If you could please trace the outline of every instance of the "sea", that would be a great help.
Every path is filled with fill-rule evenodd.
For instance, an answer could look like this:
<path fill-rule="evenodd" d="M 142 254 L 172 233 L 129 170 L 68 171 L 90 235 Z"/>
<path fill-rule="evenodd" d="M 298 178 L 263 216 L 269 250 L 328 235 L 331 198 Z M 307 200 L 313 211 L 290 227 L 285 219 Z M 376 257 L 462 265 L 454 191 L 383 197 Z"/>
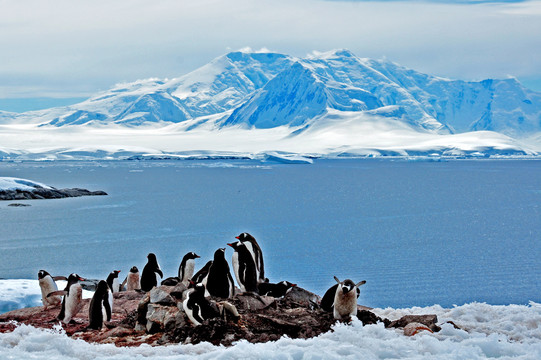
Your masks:
<path fill-rule="evenodd" d="M 38 270 L 44 269 L 54 275 L 78 274 L 86 278 L 103 279 L 113 270 L 121 270 L 120 279 L 134 265 L 143 270 L 148 252 L 155 253 L 165 276 L 175 276 L 183 254 L 192 251 L 200 255 L 195 268 L 204 266 L 218 248 L 225 248 L 229 260 L 233 250 L 226 245 L 242 232 L 253 234 L 263 250 L 266 275 L 271 282 L 287 280 L 321 296 L 335 283 L 334 277 L 368 281 L 361 289 L 359 304 L 380 308 L 401 308 L 438 305 L 447 308 L 473 303 L 497 305 L 541 303 L 541 160 L 471 160 L 425 161 L 395 158 L 391 159 L 315 159 L 313 164 L 287 164 L 249 159 L 13 162 L 0 162 L 0 175 L 28 179 L 59 188 L 82 188 L 105 191 L 109 195 L 52 200 L 5 201 L 0 203 L 0 279 L 36 279 Z M 21 207 L 7 206 L 13 203 L 32 205 Z"/>

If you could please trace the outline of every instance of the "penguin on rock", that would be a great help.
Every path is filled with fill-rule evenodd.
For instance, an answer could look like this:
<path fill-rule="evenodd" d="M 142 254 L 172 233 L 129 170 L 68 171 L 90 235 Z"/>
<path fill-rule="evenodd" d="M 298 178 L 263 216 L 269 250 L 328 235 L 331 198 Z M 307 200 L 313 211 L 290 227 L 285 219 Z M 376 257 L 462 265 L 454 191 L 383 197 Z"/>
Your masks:
<path fill-rule="evenodd" d="M 157 261 L 155 254 L 149 253 L 147 256 L 148 261 L 143 270 L 141 277 L 141 290 L 147 292 L 149 291 L 158 284 L 158 276 L 163 278 L 163 274 Z"/>
<path fill-rule="evenodd" d="M 232 267 L 238 284 L 242 292 L 249 292 L 258 293 L 258 288 L 257 275 L 255 263 L 253 258 L 245 243 L 238 241 L 234 243 L 228 243 L 234 250 L 232 258 Z"/>
<path fill-rule="evenodd" d="M 360 293 L 359 287 L 367 282 L 364 280 L 356 284 L 352 280 L 348 279 L 341 282 L 335 275 L 334 278 L 337 284 L 328 289 L 321 302 L 321 309 L 328 311 L 333 312 L 333 317 L 338 320 L 348 320 L 353 316 L 357 316 L 357 299 Z"/>
<path fill-rule="evenodd" d="M 42 296 L 42 302 L 45 310 L 50 306 L 55 306 L 60 305 L 62 301 L 62 297 L 59 295 L 55 295 L 48 297 L 46 296 L 53 292 L 58 291 L 58 287 L 55 281 L 60 280 L 66 280 L 68 279 L 62 276 L 52 277 L 47 271 L 43 270 L 39 270 L 38 275 L 38 280 Z"/>
<path fill-rule="evenodd" d="M 215 251 L 213 260 L 206 277 L 202 282 L 206 286 L 206 290 L 205 294 L 208 294 L 212 296 L 223 298 L 228 298 L 234 296 L 234 283 L 230 271 L 229 266 L 225 258 L 225 248 L 220 248 Z"/>
<path fill-rule="evenodd" d="M 82 306 L 82 289 L 81 284 L 78 282 L 86 280 L 77 274 L 73 273 L 67 278 L 67 284 L 64 290 L 56 291 L 49 293 L 47 297 L 58 295 L 64 295 L 61 310 L 57 318 L 59 320 L 66 324 L 68 324 L 72 319 L 80 310 Z"/>
<path fill-rule="evenodd" d="M 112 293 L 115 293 L 120 292 L 120 288 L 121 288 L 120 284 L 118 280 L 118 276 L 121 271 L 122 270 L 113 270 L 108 276 L 106 280 L 106 282 L 111 290 Z"/>
<path fill-rule="evenodd" d="M 126 289 L 126 291 L 139 290 L 140 288 L 140 276 L 138 268 L 134 265 L 130 270 L 128 274 L 122 284 L 121 287 Z"/>
<path fill-rule="evenodd" d="M 180 282 L 187 286 L 192 278 L 194 274 L 195 266 L 195 259 L 200 258 L 200 256 L 193 252 L 188 252 L 183 258 L 180 264 L 178 271 L 178 277 Z"/>
<path fill-rule="evenodd" d="M 205 286 L 201 283 L 196 284 L 193 291 L 188 293 L 187 297 L 183 302 L 183 308 L 185 313 L 193 324 L 196 326 L 201 325 L 203 321 L 210 318 L 214 318 L 219 316 L 219 312 L 210 304 L 209 300 L 205 298 Z"/>
<path fill-rule="evenodd" d="M 188 287 L 193 287 L 194 284 L 206 282 L 207 277 L 209 269 L 213 262 L 214 261 L 210 260 L 195 274 L 194 274 Z"/>
<path fill-rule="evenodd" d="M 258 287 L 259 289 L 259 294 L 269 296 L 276 297 L 276 298 L 285 296 L 285 295 L 291 288 L 296 287 L 296 284 L 291 283 L 287 281 L 282 281 L 278 283 L 271 283 L 267 282 L 263 283 L 259 283 Z"/>
<path fill-rule="evenodd" d="M 255 265 L 257 274 L 257 282 L 261 283 L 266 281 L 265 277 L 263 255 L 260 247 L 255 238 L 251 234 L 244 232 L 237 236 L 235 238 L 244 243 L 251 254 L 254 260 Z"/>
<path fill-rule="evenodd" d="M 101 280 L 98 284 L 95 292 L 90 302 L 89 309 L 89 324 L 88 329 L 94 329 L 99 330 L 102 328 L 104 321 L 110 321 L 112 316 L 112 303 L 110 303 L 110 296 L 111 290 L 109 286 L 106 281 Z"/>

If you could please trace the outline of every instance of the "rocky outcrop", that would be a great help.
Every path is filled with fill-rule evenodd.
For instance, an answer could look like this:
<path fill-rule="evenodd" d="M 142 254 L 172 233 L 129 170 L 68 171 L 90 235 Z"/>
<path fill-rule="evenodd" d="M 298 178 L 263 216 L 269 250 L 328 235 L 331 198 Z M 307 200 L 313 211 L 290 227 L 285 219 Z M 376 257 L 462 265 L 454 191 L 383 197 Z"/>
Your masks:
<path fill-rule="evenodd" d="M 112 318 L 102 330 L 87 330 L 89 300 L 84 300 L 83 308 L 70 324 L 62 325 L 68 336 L 96 343 L 111 343 L 121 346 L 137 346 L 144 343 L 152 345 L 175 343 L 192 343 L 207 342 L 229 346 L 234 342 L 243 339 L 253 343 L 274 341 L 285 335 L 291 338 L 311 338 L 329 331 L 336 322 L 331 313 L 321 309 L 319 305 L 321 298 L 317 295 L 298 287 L 294 287 L 282 298 L 276 298 L 249 293 L 239 294 L 228 300 L 212 298 L 211 303 L 222 316 L 203 321 L 202 325 L 194 326 L 183 311 L 182 302 L 188 290 L 183 284 L 175 286 L 158 286 L 147 293 L 134 291 L 115 293 Z M 0 332 L 12 331 L 19 322 L 41 328 L 51 328 L 60 322 L 56 318 L 60 308 L 52 308 L 45 310 L 41 307 L 36 307 L 17 310 L 0 315 Z M 367 308 L 358 305 L 358 318 L 364 325 L 382 322 L 387 327 L 407 328 L 404 333 L 411 335 L 421 330 L 438 331 L 436 315 L 406 316 L 394 322 L 377 316 Z M 413 333 L 407 327 L 411 322 L 414 326 Z"/>
<path fill-rule="evenodd" d="M 57 189 L 53 188 L 39 188 L 39 187 L 32 190 L 23 190 L 19 189 L 15 190 L 0 190 L 0 200 L 19 200 L 42 199 L 57 199 L 70 197 L 93 196 L 107 195 L 107 193 L 103 191 L 90 191 L 86 189 L 76 188 Z"/>

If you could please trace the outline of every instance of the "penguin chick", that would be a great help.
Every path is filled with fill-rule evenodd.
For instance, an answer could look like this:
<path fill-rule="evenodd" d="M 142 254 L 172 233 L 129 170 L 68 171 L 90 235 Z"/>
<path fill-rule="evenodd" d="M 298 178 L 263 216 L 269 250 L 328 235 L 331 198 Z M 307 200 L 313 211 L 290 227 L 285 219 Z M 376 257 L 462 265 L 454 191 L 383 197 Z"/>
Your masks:
<path fill-rule="evenodd" d="M 353 316 L 357 316 L 357 288 L 362 285 L 366 283 L 366 281 L 362 281 L 356 284 L 352 280 L 348 279 L 341 282 L 335 275 L 334 279 L 338 282 L 337 287 L 334 298 L 333 311 L 333 315 L 335 319 L 340 320 L 349 320 Z"/>
<path fill-rule="evenodd" d="M 178 277 L 183 284 L 187 286 L 189 281 L 193 277 L 195 268 L 195 259 L 201 257 L 193 252 L 189 252 L 185 254 L 180 264 L 178 271 Z"/>
<path fill-rule="evenodd" d="M 267 282 L 258 284 L 259 292 L 260 295 L 263 295 L 275 297 L 282 297 L 292 288 L 296 286 L 296 284 L 291 283 L 287 281 L 283 281 L 278 283 L 269 283 Z"/>
<path fill-rule="evenodd" d="M 48 297 L 46 296 L 53 292 L 58 291 L 57 283 L 54 281 L 61 278 L 66 279 L 65 277 L 59 277 L 53 278 L 48 272 L 44 270 L 40 270 L 38 273 L 38 278 L 41 292 L 42 296 L 42 302 L 45 310 L 50 306 L 55 306 L 60 305 L 62 301 L 62 297 L 59 295 L 55 295 Z"/>
<path fill-rule="evenodd" d="M 125 285 L 127 291 L 137 290 L 140 289 L 140 276 L 138 268 L 134 265 L 130 270 L 125 280 L 123 281 L 122 286 L 123 288 Z"/>
<path fill-rule="evenodd" d="M 187 293 L 186 299 L 183 302 L 183 307 L 184 311 L 192 323 L 196 326 L 201 325 L 204 320 L 217 317 L 221 314 L 211 305 L 209 300 L 205 298 L 205 286 L 199 282 L 195 286 L 193 291 Z"/>
<path fill-rule="evenodd" d="M 109 286 L 106 281 L 101 280 L 98 284 L 95 292 L 91 300 L 89 307 L 89 324 L 88 329 L 95 329 L 100 330 L 102 327 L 105 320 L 110 322 L 112 314 L 112 303 L 110 303 L 110 296 L 111 290 Z"/>
<path fill-rule="evenodd" d="M 254 260 L 255 265 L 257 274 L 257 282 L 265 282 L 264 265 L 262 250 L 256 240 L 251 234 L 244 232 L 237 236 L 236 239 L 237 239 L 245 244 L 247 248 L 250 252 Z"/>
<path fill-rule="evenodd" d="M 77 313 L 78 313 L 82 306 L 82 289 L 81 284 L 78 282 L 86 280 L 77 274 L 73 273 L 68 277 L 68 281 L 66 287 L 63 291 L 55 291 L 47 295 L 47 297 L 58 295 L 64 295 L 61 310 L 57 318 L 59 320 L 66 324 L 68 324 Z"/>
<path fill-rule="evenodd" d="M 148 261 L 143 270 L 141 277 L 141 289 L 146 292 L 150 291 L 153 287 L 157 286 L 158 282 L 158 275 L 163 278 L 163 274 L 160 268 L 155 255 L 156 254 L 150 253 L 147 256 Z"/>

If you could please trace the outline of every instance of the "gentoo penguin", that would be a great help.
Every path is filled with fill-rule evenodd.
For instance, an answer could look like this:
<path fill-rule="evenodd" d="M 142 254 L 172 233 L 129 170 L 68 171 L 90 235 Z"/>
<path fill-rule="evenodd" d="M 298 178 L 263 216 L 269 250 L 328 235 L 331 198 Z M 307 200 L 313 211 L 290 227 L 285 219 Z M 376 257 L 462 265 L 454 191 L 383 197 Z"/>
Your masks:
<path fill-rule="evenodd" d="M 201 257 L 193 252 L 188 252 L 183 258 L 180 264 L 178 271 L 178 277 L 182 283 L 187 286 L 189 282 L 192 278 L 194 274 L 195 264 L 195 259 Z"/>
<path fill-rule="evenodd" d="M 57 295 L 64 295 L 61 310 L 57 318 L 66 324 L 70 322 L 72 319 L 79 311 L 82 306 L 82 288 L 78 281 L 86 280 L 73 272 L 68 278 L 66 288 L 62 291 L 55 291 L 51 293 L 46 297 Z"/>
<path fill-rule="evenodd" d="M 112 312 L 112 305 L 110 302 L 110 296 L 111 290 L 109 286 L 106 281 L 101 280 L 98 284 L 95 292 L 91 300 L 89 307 L 89 329 L 95 329 L 99 330 L 102 328 L 104 320 L 109 321 L 111 320 Z"/>
<path fill-rule="evenodd" d="M 337 283 L 332 306 L 333 315 L 335 319 L 342 320 L 348 320 L 353 316 L 357 316 L 357 307 L 358 287 L 366 283 L 366 281 L 362 281 L 356 284 L 352 280 L 348 279 L 341 282 L 335 275 L 334 278 Z M 328 304 L 323 305 L 323 300 L 329 301 L 323 298 L 321 306 L 328 309 Z"/>
<path fill-rule="evenodd" d="M 123 281 L 122 285 L 123 289 L 125 287 L 126 291 L 129 291 L 136 290 L 140 289 L 140 277 L 138 268 L 134 265 L 130 270 L 125 280 Z"/>
<path fill-rule="evenodd" d="M 120 284 L 118 280 L 118 274 L 122 271 L 120 270 L 113 270 L 108 276 L 106 280 L 106 282 L 113 293 L 121 292 L 120 291 Z"/>
<path fill-rule="evenodd" d="M 64 276 L 56 277 L 52 277 L 48 272 L 44 270 L 40 270 L 38 273 L 38 278 L 42 296 L 42 302 L 45 310 L 50 306 L 56 306 L 61 304 L 62 300 L 61 295 L 54 295 L 47 298 L 47 295 L 58 290 L 55 280 L 67 280 Z"/>
<path fill-rule="evenodd" d="M 334 312 L 334 300 L 335 296 L 338 286 L 338 284 L 334 284 L 336 285 L 331 286 L 325 293 L 321 301 L 320 306 L 323 310 L 330 312 Z M 360 294 L 360 290 L 357 286 L 356 293 L 356 297 L 358 298 Z"/>
<path fill-rule="evenodd" d="M 193 285 L 197 284 L 198 283 L 202 283 L 206 278 L 208 274 L 208 272 L 213 261 L 211 260 L 206 263 L 204 267 L 199 270 L 192 278 Z M 188 287 L 192 287 L 191 282 L 189 286 L 188 284 Z"/>
<path fill-rule="evenodd" d="M 153 287 L 157 286 L 158 282 L 158 275 L 163 278 L 163 274 L 160 268 L 155 255 L 156 254 L 150 253 L 147 256 L 148 261 L 143 270 L 141 277 L 141 289 L 146 292 L 150 291 Z"/>
<path fill-rule="evenodd" d="M 183 307 L 184 311 L 192 323 L 196 326 L 200 325 L 205 320 L 210 318 L 214 318 L 219 316 L 219 312 L 215 308 L 211 306 L 210 302 L 205 297 L 205 286 L 201 283 L 197 283 L 199 284 L 195 284 L 194 291 L 188 293 L 186 298 L 183 302 Z"/>
<path fill-rule="evenodd" d="M 296 284 L 291 283 L 287 281 L 282 281 L 278 283 L 269 283 L 267 282 L 263 283 L 259 283 L 258 287 L 259 289 L 259 294 L 268 296 L 277 297 L 282 297 L 292 288 L 296 286 Z"/>
<path fill-rule="evenodd" d="M 247 248 L 250 252 L 254 260 L 255 265 L 256 269 L 258 282 L 265 282 L 264 265 L 262 252 L 260 247 L 256 240 L 253 236 L 248 233 L 244 232 L 237 236 L 236 239 L 237 239 L 245 244 Z"/>
<path fill-rule="evenodd" d="M 234 283 L 230 271 L 229 266 L 225 258 L 225 248 L 220 248 L 215 252 L 213 260 L 206 277 L 202 282 L 206 287 L 206 293 L 216 297 L 227 298 L 234 296 Z"/>
<path fill-rule="evenodd" d="M 253 292 L 258 293 L 257 278 L 257 274 L 254 259 L 244 243 L 240 241 L 233 243 L 228 243 L 234 250 L 232 258 L 232 267 L 238 284 L 242 292 Z"/>

